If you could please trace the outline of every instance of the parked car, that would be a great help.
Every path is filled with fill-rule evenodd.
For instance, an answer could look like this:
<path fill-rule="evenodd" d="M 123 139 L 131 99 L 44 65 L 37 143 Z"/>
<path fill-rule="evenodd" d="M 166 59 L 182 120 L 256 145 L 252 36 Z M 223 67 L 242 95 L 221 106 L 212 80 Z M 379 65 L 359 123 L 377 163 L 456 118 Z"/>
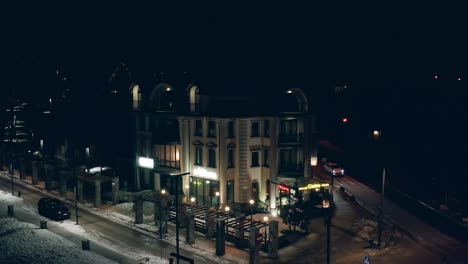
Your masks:
<path fill-rule="evenodd" d="M 339 165 L 335 163 L 331 162 L 328 162 L 324 164 L 325 171 L 331 175 L 336 176 L 340 175 L 344 175 L 345 172 L 343 168 Z"/>
<path fill-rule="evenodd" d="M 40 215 L 47 217 L 53 220 L 60 220 L 69 219 L 71 215 L 70 211 L 65 205 L 63 202 L 55 198 L 49 198 L 45 197 L 47 198 L 41 198 L 38 203 L 38 211 Z"/>

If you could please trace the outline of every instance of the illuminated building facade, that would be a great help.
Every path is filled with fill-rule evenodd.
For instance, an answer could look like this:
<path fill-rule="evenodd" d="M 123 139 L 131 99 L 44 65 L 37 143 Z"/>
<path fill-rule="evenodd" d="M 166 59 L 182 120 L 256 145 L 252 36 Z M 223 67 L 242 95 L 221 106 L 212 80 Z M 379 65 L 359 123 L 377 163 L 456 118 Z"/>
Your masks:
<path fill-rule="evenodd" d="M 173 179 L 170 174 L 190 172 L 190 175 L 184 176 L 179 192 L 184 194 L 186 201 L 207 206 L 236 203 L 247 205 L 250 199 L 256 199 L 271 204 L 271 209 L 276 206 L 277 186 L 270 182 L 279 178 L 307 178 L 311 176 L 310 158 L 315 152 L 315 138 L 317 134 L 314 117 L 309 110 L 309 100 L 303 91 L 299 89 L 284 90 L 266 95 L 239 95 L 233 96 L 209 94 L 196 85 L 183 86 L 183 90 L 178 92 L 175 87 L 167 83 L 160 83 L 150 90 L 143 92 L 138 84 L 133 84 L 130 89 L 133 102 L 136 131 L 136 157 L 137 163 L 136 183 L 141 188 L 147 187 L 156 190 L 164 189 L 175 195 Z"/>

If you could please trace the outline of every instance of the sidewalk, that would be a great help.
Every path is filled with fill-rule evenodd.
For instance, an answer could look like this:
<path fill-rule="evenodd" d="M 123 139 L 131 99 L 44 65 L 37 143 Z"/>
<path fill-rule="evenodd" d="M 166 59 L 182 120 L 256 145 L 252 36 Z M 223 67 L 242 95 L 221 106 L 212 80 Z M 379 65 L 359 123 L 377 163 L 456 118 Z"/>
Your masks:
<path fill-rule="evenodd" d="M 467 263 L 468 259 L 465 252 L 468 252 L 468 245 L 443 233 L 400 207 L 389 199 L 384 197 L 384 211 L 385 217 L 391 220 L 403 232 L 420 244 L 441 257 L 448 256 L 449 263 Z M 341 178 L 336 177 L 334 181 L 336 187 L 343 187 L 347 192 L 353 196 L 356 202 L 364 208 L 376 212 L 380 205 L 380 194 L 361 183 L 355 180 L 351 181 L 345 177 Z M 329 176 L 320 171 L 317 175 L 325 180 L 330 180 Z"/>

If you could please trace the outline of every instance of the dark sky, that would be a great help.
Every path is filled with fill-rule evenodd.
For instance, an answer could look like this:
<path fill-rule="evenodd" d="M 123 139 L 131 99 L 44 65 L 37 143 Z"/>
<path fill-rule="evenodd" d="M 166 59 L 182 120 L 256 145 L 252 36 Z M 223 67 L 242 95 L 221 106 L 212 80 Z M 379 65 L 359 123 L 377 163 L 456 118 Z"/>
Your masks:
<path fill-rule="evenodd" d="M 129 67 L 171 71 L 195 71 L 215 79 L 239 79 L 260 83 L 277 80 L 287 83 L 311 82 L 315 80 L 357 79 L 372 82 L 442 71 L 462 73 L 465 68 L 466 56 L 466 31 L 463 27 L 468 24 L 460 6 L 444 4 L 433 4 L 415 5 L 388 3 L 359 4 L 353 3 L 306 4 L 295 1 L 76 1 L 9 1 L 2 4 L 1 25 L 2 40 L 0 54 L 4 62 L 12 63 L 23 62 L 28 70 L 38 68 L 46 72 L 54 71 L 57 67 L 84 83 L 94 82 L 104 75 L 109 75 L 120 61 L 125 60 Z"/>

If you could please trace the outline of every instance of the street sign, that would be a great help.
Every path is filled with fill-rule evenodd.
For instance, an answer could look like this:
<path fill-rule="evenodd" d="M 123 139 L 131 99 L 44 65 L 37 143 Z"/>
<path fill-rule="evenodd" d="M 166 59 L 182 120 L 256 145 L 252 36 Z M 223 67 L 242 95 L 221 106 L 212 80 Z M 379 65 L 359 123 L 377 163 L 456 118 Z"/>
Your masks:
<path fill-rule="evenodd" d="M 369 256 L 365 256 L 364 259 L 364 264 L 370 264 L 371 263 L 370 258 Z"/>

